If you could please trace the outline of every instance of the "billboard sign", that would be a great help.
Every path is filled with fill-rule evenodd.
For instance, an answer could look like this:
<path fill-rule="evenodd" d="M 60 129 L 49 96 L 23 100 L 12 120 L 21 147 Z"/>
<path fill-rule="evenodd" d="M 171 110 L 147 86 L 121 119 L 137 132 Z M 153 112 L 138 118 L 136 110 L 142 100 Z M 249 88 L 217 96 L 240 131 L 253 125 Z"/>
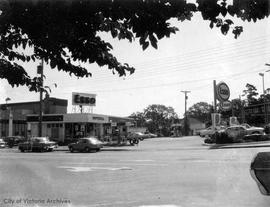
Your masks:
<path fill-rule="evenodd" d="M 223 82 L 220 82 L 216 87 L 216 94 L 217 98 L 220 102 L 224 102 L 228 100 L 230 96 L 230 90 L 227 84 Z"/>
<path fill-rule="evenodd" d="M 72 105 L 90 106 L 96 106 L 96 94 L 81 93 L 73 92 L 72 93 Z"/>

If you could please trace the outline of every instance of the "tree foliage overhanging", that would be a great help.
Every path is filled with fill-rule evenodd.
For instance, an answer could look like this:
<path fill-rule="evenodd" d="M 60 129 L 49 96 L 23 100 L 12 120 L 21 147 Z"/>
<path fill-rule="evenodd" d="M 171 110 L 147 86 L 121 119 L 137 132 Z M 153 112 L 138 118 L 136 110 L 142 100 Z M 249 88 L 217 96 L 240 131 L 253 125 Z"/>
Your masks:
<path fill-rule="evenodd" d="M 96 63 L 100 66 L 107 66 L 112 72 L 122 76 L 133 73 L 135 69 L 126 63 L 120 63 L 112 53 L 112 45 L 101 38 L 100 33 L 105 32 L 110 33 L 113 38 L 126 39 L 131 42 L 138 38 L 143 50 L 150 46 L 157 48 L 157 41 L 176 32 L 178 28 L 171 26 L 168 21 L 172 18 L 176 18 L 180 21 L 192 20 L 193 14 L 197 12 L 201 14 L 204 20 L 209 21 L 210 28 L 217 27 L 224 35 L 231 31 L 236 39 L 244 29 L 240 26 L 233 24 L 232 16 L 249 21 L 256 21 L 269 16 L 269 0 L 234 0 L 231 5 L 225 0 L 198 0 L 194 3 L 189 3 L 184 0 L 133 0 L 129 1 L 123 0 L 12 0 L 0 0 L 0 79 L 6 79 L 11 86 L 27 85 L 30 91 L 37 91 L 40 82 L 37 77 L 31 78 L 22 66 L 13 62 L 17 60 L 25 62 L 43 59 L 52 69 L 56 68 L 60 71 L 64 71 L 77 77 L 89 77 L 92 73 L 78 63 Z M 29 55 L 26 51 L 16 50 L 21 47 L 25 49 L 29 47 L 34 51 Z"/>

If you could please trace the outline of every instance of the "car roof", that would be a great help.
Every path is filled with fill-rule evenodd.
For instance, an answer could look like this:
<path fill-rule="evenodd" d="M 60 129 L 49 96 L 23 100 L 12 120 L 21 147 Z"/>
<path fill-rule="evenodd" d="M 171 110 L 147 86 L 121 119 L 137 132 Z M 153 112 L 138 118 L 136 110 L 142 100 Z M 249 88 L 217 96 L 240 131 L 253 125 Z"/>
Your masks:
<path fill-rule="evenodd" d="M 82 137 L 84 138 L 79 138 L 79 140 L 88 139 L 86 140 L 93 139 L 98 139 L 95 137 Z"/>
<path fill-rule="evenodd" d="M 235 125 L 227 127 L 227 130 L 229 128 L 233 128 L 240 127 L 244 128 L 244 126 L 240 125 Z"/>

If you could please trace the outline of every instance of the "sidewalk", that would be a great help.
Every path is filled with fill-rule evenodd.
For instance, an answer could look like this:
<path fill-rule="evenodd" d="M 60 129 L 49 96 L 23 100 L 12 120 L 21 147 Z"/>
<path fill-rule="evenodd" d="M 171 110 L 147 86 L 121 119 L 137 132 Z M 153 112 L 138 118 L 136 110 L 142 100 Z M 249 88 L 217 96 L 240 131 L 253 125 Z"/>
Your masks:
<path fill-rule="evenodd" d="M 265 147 L 270 147 L 270 141 L 260 141 L 256 142 L 252 142 L 238 143 L 222 144 L 211 144 L 203 143 L 204 146 L 209 146 L 211 150 L 212 149 L 221 149 L 238 148 L 248 148 Z"/>

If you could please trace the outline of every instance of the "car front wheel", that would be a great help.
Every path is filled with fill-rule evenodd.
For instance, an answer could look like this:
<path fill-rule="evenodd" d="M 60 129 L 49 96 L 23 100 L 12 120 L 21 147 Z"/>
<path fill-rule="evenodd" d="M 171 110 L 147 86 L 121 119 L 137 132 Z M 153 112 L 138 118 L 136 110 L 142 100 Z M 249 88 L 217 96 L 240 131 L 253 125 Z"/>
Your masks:
<path fill-rule="evenodd" d="M 89 152 L 89 147 L 86 147 L 85 150 L 85 152 Z"/>
<path fill-rule="evenodd" d="M 73 147 L 70 147 L 69 149 L 72 154 L 74 151 Z"/>

